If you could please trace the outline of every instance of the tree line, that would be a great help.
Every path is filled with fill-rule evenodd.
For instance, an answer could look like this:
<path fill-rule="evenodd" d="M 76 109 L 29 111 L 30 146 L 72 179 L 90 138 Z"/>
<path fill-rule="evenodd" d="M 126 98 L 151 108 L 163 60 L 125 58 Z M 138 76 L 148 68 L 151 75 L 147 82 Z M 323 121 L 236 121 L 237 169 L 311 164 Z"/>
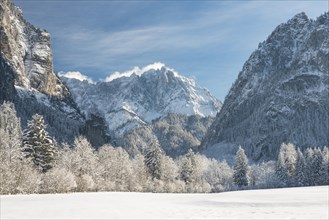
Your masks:
<path fill-rule="evenodd" d="M 281 187 L 322 185 L 329 184 L 328 166 L 329 156 L 328 148 L 308 148 L 304 153 L 292 144 L 282 144 L 277 161 L 270 161 L 257 164 L 250 164 L 242 147 L 238 148 L 233 167 L 229 166 L 227 162 L 208 158 L 190 149 L 186 154 L 176 159 L 167 156 L 157 141 L 152 142 L 146 152 L 129 155 L 124 148 L 116 147 L 106 144 L 96 150 L 84 136 L 76 137 L 73 145 L 55 143 L 53 138 L 49 136 L 46 125 L 41 115 L 35 114 L 29 122 L 25 130 L 21 132 L 20 120 L 17 116 L 13 103 L 5 102 L 0 108 L 0 194 L 57 193 L 96 191 L 118 191 L 190 193 L 199 192 L 218 192 L 242 189 L 271 188 Z"/>

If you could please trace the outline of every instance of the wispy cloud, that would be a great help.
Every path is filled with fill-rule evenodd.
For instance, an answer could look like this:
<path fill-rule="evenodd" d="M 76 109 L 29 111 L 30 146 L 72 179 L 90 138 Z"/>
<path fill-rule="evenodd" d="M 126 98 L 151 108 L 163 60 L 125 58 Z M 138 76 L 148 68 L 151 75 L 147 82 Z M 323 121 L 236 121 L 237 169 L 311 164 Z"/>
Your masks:
<path fill-rule="evenodd" d="M 163 62 L 184 74 L 196 76 L 200 84 L 206 87 L 222 99 L 235 79 L 244 62 L 261 41 L 265 40 L 274 28 L 281 23 L 286 21 L 294 15 L 302 11 L 314 19 L 329 8 L 327 1 L 215 1 L 203 2 L 199 1 L 191 2 L 187 1 L 177 2 L 166 1 L 152 2 L 120 2 L 112 1 L 95 3 L 91 1 L 80 3 L 71 1 L 59 3 L 55 1 L 50 3 L 47 1 L 34 3 L 19 1 L 27 7 L 26 13 L 31 15 L 31 21 L 39 26 L 50 30 L 52 35 L 55 69 L 69 71 L 77 70 L 85 73 L 94 79 L 104 78 L 111 73 L 128 69 L 135 66 L 143 66 L 158 61 Z"/>
<path fill-rule="evenodd" d="M 58 73 L 59 77 L 63 77 L 77 79 L 81 81 L 88 81 L 90 83 L 94 83 L 92 79 L 89 77 L 80 73 L 81 72 L 60 72 Z"/>
<path fill-rule="evenodd" d="M 159 54 L 172 53 L 172 51 L 186 51 L 194 49 L 201 49 L 210 45 L 216 45 L 230 43 L 233 48 L 237 46 L 241 49 L 246 48 L 255 48 L 255 44 L 247 44 L 244 42 L 253 42 L 262 40 L 270 33 L 268 32 L 274 28 L 258 19 L 266 20 L 285 21 L 286 17 L 306 9 L 310 11 L 318 11 L 319 7 L 312 2 L 280 2 L 254 1 L 250 2 L 240 1 L 232 3 L 225 2 L 218 7 L 213 8 L 209 7 L 197 15 L 200 16 L 190 20 L 181 22 L 177 21 L 166 24 L 157 24 L 145 27 L 139 27 L 120 30 L 81 29 L 80 24 L 78 28 L 71 28 L 65 32 L 59 31 L 56 36 L 63 44 L 57 45 L 60 49 L 64 48 L 65 53 L 60 53 L 60 58 L 64 63 L 84 67 L 103 67 L 113 65 L 126 57 L 128 61 L 133 57 L 138 57 L 145 54 L 148 54 L 158 60 L 156 56 Z M 248 33 L 248 26 L 254 26 L 256 23 L 270 26 L 269 28 L 264 27 L 257 30 L 257 33 Z M 240 30 L 246 31 L 243 36 Z M 276 14 L 279 10 L 280 14 Z M 280 19 L 281 16 L 284 20 Z"/>

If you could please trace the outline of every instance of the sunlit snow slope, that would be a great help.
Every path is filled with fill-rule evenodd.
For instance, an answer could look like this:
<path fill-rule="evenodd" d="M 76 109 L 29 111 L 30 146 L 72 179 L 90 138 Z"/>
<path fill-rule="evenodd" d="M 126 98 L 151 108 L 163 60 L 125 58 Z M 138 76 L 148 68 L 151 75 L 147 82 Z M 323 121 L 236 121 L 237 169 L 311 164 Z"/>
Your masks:
<path fill-rule="evenodd" d="M 181 76 L 175 71 L 167 67 L 160 63 L 155 63 L 142 68 L 135 67 L 134 69 L 123 73 L 115 73 L 108 77 L 103 81 L 95 83 L 80 74 L 64 73 L 58 73 L 69 88 L 73 95 L 74 99 L 82 111 L 87 115 L 94 114 L 102 116 L 105 120 L 109 129 L 116 136 L 120 136 L 126 132 L 136 127 L 150 123 L 153 120 L 170 113 L 178 113 L 186 115 L 215 116 L 221 107 L 221 103 L 207 90 L 199 86 L 191 79 Z"/>
<path fill-rule="evenodd" d="M 86 193 L 47 195 L 23 195 L 1 196 L 1 219 L 188 219 L 296 219 L 329 219 L 328 198 L 328 186 L 322 186 L 320 187 L 309 187 L 263 190 L 241 191 L 221 193 L 219 194 L 173 194 L 131 193 Z"/>

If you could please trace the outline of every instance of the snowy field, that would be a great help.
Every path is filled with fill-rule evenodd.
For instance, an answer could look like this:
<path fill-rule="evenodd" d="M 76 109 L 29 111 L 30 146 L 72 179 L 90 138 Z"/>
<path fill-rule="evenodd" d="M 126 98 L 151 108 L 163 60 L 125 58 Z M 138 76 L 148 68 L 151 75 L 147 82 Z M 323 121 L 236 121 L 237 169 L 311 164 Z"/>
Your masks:
<path fill-rule="evenodd" d="M 118 193 L 114 192 L 104 193 L 86 193 L 39 195 L 23 195 L 1 196 L 1 214 L 0 219 L 328 219 L 329 215 L 328 204 L 329 186 L 324 186 L 320 187 L 309 187 L 297 188 L 230 192 L 215 194 L 163 194 L 141 193 Z"/>

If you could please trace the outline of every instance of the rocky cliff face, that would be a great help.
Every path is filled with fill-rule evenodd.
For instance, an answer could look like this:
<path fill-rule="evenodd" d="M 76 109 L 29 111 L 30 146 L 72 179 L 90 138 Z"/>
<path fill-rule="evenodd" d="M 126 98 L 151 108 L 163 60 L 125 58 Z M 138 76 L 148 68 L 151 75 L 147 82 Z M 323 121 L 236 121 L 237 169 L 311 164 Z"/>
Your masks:
<path fill-rule="evenodd" d="M 15 80 L 14 76 L 14 72 L 12 68 L 5 58 L 4 57 L 2 53 L 0 53 L 0 103 L 1 103 L 5 100 L 12 101 L 14 98 L 16 94 L 16 91 L 14 85 L 14 80 Z"/>
<path fill-rule="evenodd" d="M 224 102 L 222 109 L 203 140 L 202 149 L 215 147 L 226 144 L 242 145 L 255 160 L 276 158 L 281 142 L 291 142 L 301 147 L 329 145 L 329 12 L 312 21 L 303 13 L 298 14 L 286 23 L 279 25 L 265 42 L 260 43 L 258 49 L 253 53 L 245 64 L 236 81 L 232 87 Z"/>
<path fill-rule="evenodd" d="M 8 0 L 1 0 L 0 5 L 0 49 L 4 57 L 13 68 L 15 77 L 15 85 L 18 86 L 29 89 L 33 89 L 51 96 L 54 96 L 60 98 L 65 98 L 69 96 L 68 90 L 53 72 L 52 51 L 50 45 L 50 35 L 47 31 L 36 28 L 23 18 L 22 11 Z"/>
<path fill-rule="evenodd" d="M 84 119 L 77 108 L 68 89 L 53 72 L 52 53 L 50 46 L 50 37 L 49 33 L 43 30 L 36 28 L 25 20 L 22 15 L 22 11 L 8 0 L 0 0 L 0 7 L 0 104 L 4 101 L 12 101 L 21 120 L 21 125 L 24 127 L 33 114 L 38 113 L 43 115 L 48 125 L 48 129 L 51 135 L 55 137 L 59 142 L 63 141 L 68 142 L 72 141 L 76 137 L 84 125 Z"/>

